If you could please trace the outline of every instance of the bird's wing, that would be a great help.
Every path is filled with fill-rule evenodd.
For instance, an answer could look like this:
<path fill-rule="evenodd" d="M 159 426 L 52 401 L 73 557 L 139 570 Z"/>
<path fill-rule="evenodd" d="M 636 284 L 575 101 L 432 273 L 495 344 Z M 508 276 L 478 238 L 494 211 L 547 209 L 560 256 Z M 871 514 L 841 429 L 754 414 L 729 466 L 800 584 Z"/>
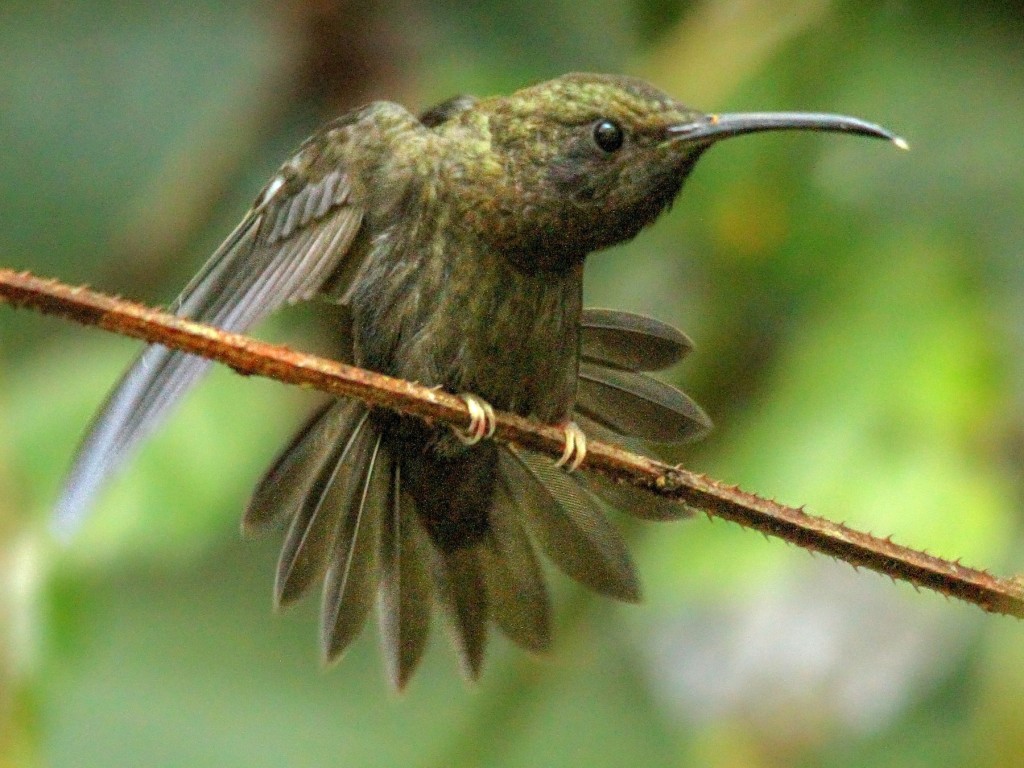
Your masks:
<path fill-rule="evenodd" d="M 363 206 L 352 186 L 352 175 L 345 159 L 352 155 L 350 144 L 366 134 L 368 126 L 360 124 L 374 117 L 372 105 L 330 123 L 308 140 L 262 191 L 250 211 L 171 306 L 173 313 L 232 331 L 244 331 L 283 305 L 312 297 L 324 284 L 341 285 L 357 271 L 365 253 L 365 237 L 358 237 L 363 220 Z M 152 344 L 145 349 L 119 382 L 89 428 L 69 472 L 56 508 L 57 528 L 69 534 L 86 513 L 104 482 L 207 370 L 209 361 Z M 398 183 L 391 179 L 381 179 L 384 184 Z"/>

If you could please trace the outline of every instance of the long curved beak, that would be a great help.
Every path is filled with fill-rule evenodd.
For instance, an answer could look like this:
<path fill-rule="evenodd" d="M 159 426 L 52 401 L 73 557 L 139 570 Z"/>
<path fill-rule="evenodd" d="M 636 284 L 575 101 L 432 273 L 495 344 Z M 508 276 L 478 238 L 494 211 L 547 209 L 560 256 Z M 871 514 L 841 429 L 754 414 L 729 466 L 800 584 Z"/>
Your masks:
<path fill-rule="evenodd" d="M 901 137 L 878 125 L 853 117 L 833 114 L 809 113 L 770 112 L 766 113 L 739 113 L 715 115 L 708 115 L 701 119 L 671 126 L 667 129 L 670 136 L 688 142 L 712 142 L 725 138 L 756 132 L 787 130 L 806 130 L 855 134 L 888 140 L 902 150 L 910 149 L 908 143 Z"/>

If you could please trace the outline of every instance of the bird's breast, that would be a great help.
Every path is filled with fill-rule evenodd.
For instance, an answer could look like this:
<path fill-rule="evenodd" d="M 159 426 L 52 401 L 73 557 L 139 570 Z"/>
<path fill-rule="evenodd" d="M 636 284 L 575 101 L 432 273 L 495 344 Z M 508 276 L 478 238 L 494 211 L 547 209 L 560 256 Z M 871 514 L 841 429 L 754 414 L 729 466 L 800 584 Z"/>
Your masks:
<path fill-rule="evenodd" d="M 528 272 L 472 237 L 453 234 L 435 219 L 435 225 L 410 238 L 410 233 L 394 232 L 388 242 L 381 238 L 351 298 L 355 335 L 356 362 L 372 369 L 429 385 L 438 385 L 453 392 L 473 392 L 499 408 L 551 422 L 566 420 L 574 403 L 578 360 L 583 264 L 556 272 Z"/>

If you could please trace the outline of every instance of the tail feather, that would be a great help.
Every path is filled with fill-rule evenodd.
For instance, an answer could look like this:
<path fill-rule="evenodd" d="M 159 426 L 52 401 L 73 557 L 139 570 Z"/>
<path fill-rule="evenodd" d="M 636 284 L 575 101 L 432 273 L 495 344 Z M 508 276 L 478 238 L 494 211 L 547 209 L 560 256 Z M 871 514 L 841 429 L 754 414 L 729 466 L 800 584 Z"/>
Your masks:
<path fill-rule="evenodd" d="M 676 364 L 693 349 L 692 341 L 684 334 L 672 326 L 652 318 L 631 313 L 602 309 L 585 309 L 581 318 L 581 354 L 584 359 L 607 367 L 631 371 L 651 371 L 662 370 Z"/>
<path fill-rule="evenodd" d="M 545 652 L 551 644 L 551 605 L 543 573 L 532 544 L 520 521 L 513 494 L 504 477 L 499 477 L 493 506 L 489 518 L 489 529 L 481 554 L 490 609 L 494 620 L 506 636 L 519 646 L 533 652 Z"/>
<path fill-rule="evenodd" d="M 379 618 L 383 653 L 392 683 L 397 690 L 403 689 L 419 664 L 427 643 L 433 598 L 426 566 L 430 544 L 416 518 L 412 499 L 402 487 L 400 466 L 396 463 L 392 473 L 392 486 L 381 533 L 381 581 L 379 591 Z"/>
<path fill-rule="evenodd" d="M 316 469 L 333 450 L 339 441 L 333 438 L 335 432 L 347 424 L 345 419 L 328 419 L 327 414 L 339 405 L 335 401 L 326 403 L 312 415 L 277 457 L 257 484 L 243 514 L 241 526 L 244 535 L 254 535 L 264 531 L 280 522 L 301 503 L 317 473 Z"/>
<path fill-rule="evenodd" d="M 514 497 L 524 524 L 545 554 L 569 576 L 602 594 L 627 602 L 638 602 L 641 598 L 640 584 L 635 567 L 620 534 L 607 520 L 601 510 L 601 502 L 562 470 L 548 457 L 527 451 L 504 448 L 499 453 L 499 470 L 509 486 L 516 489 Z"/>
<path fill-rule="evenodd" d="M 617 482 L 595 471 L 572 475 L 610 507 L 639 519 L 651 521 L 666 521 L 684 519 L 692 516 L 693 510 L 682 502 L 672 500 L 629 484 Z M 645 453 L 648 445 L 636 438 L 618 436 L 606 427 L 580 414 L 575 414 L 574 418 L 579 426 L 588 437 L 611 443 L 617 443 L 636 453 Z"/>
<path fill-rule="evenodd" d="M 658 522 L 663 521 L 676 521 L 692 517 L 694 513 L 692 508 L 682 502 L 671 500 L 626 483 L 619 483 L 607 477 L 595 473 L 579 477 L 578 481 L 586 485 L 588 489 L 614 509 L 642 520 Z"/>
<path fill-rule="evenodd" d="M 604 425 L 614 432 L 656 442 L 675 442 L 695 439 L 704 435 L 711 427 L 710 419 L 690 398 L 675 388 L 643 374 L 602 367 L 591 363 L 583 362 L 580 367 L 576 408 L 579 412 Z"/>
<path fill-rule="evenodd" d="M 576 414 L 600 425 L 612 435 L 613 441 L 620 441 L 622 437 L 634 437 L 653 442 L 683 442 L 701 437 L 710 429 L 711 423 L 706 414 L 687 396 L 675 388 L 650 377 L 641 372 L 661 370 L 678 362 L 692 350 L 692 343 L 687 336 L 671 326 L 654 319 L 630 313 L 588 308 L 581 316 L 581 356 L 577 394 Z"/>
<path fill-rule="evenodd" d="M 433 572 L 438 598 L 450 617 L 449 625 L 462 668 L 470 679 L 478 679 L 481 670 L 486 643 L 489 609 L 481 559 L 482 543 L 450 550 L 436 548 L 436 555 L 433 559 Z"/>
<path fill-rule="evenodd" d="M 363 429 L 368 439 L 358 441 L 357 450 L 346 464 L 353 468 L 348 481 L 332 485 L 324 500 L 324 504 L 334 506 L 341 511 L 341 519 L 333 553 L 324 583 L 322 610 L 322 649 L 326 662 L 335 662 L 360 632 L 373 605 L 378 586 L 381 525 L 387 511 L 392 487 L 392 461 L 379 436 L 374 429 Z"/>
<path fill-rule="evenodd" d="M 275 598 L 278 606 L 289 605 L 302 596 L 313 582 L 323 574 L 332 555 L 340 521 L 352 503 L 366 472 L 366 454 L 375 436 L 367 424 L 368 412 L 361 404 L 342 402 L 336 412 L 327 414 L 325 419 L 339 423 L 325 425 L 324 432 L 337 432 L 339 438 L 330 452 L 323 455 L 321 461 L 296 468 L 316 471 L 311 483 L 296 477 L 295 483 L 305 494 L 301 504 L 294 512 L 280 555 L 275 586 Z"/>
<path fill-rule="evenodd" d="M 643 454 L 650 448 L 650 442 L 634 436 L 620 434 L 576 409 L 573 414 L 572 419 L 587 437 L 611 444 L 621 446 L 630 451 Z"/>

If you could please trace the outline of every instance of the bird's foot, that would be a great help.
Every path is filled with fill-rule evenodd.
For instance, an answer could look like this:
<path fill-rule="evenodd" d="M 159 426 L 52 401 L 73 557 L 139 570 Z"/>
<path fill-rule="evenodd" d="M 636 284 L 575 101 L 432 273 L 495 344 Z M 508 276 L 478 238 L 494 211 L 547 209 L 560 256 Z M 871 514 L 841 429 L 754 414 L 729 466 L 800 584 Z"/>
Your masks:
<path fill-rule="evenodd" d="M 452 426 L 452 430 L 457 438 L 465 445 L 470 446 L 478 443 L 481 439 L 490 438 L 494 435 L 496 427 L 496 417 L 492 406 L 480 397 L 469 393 L 457 395 L 466 403 L 470 417 L 470 423 L 467 428 L 463 429 Z"/>
<path fill-rule="evenodd" d="M 565 435 L 565 447 L 561 456 L 556 462 L 556 466 L 565 467 L 567 472 L 574 472 L 583 462 L 587 453 L 587 439 L 585 434 L 575 422 L 569 421 L 563 427 Z"/>

